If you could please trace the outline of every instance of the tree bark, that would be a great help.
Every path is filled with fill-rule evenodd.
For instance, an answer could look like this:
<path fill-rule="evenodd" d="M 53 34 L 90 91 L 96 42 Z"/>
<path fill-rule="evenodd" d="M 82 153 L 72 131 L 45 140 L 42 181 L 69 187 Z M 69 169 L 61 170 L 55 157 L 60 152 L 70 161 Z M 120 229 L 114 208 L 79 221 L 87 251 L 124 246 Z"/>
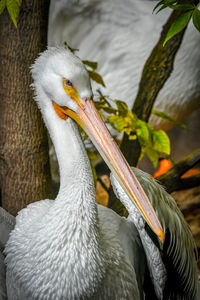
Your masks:
<path fill-rule="evenodd" d="M 195 175 L 187 178 L 181 178 L 181 174 L 182 175 L 187 171 L 192 168 L 198 163 L 200 162 L 200 149 L 197 149 L 183 159 L 174 166 L 174 167 L 164 174 L 156 178 L 166 189 L 168 193 L 172 193 L 172 192 L 191 188 L 200 185 L 200 174 Z"/>
<path fill-rule="evenodd" d="M 44 199 L 50 195 L 50 175 L 47 133 L 42 120 L 41 115 L 33 99 L 33 92 L 30 87 L 31 81 L 30 70 L 30 66 L 34 61 L 38 53 L 44 50 L 46 46 L 47 36 L 48 12 L 49 1 L 41 0 L 32 1 L 30 0 L 23 0 L 17 30 L 13 25 L 6 10 L 0 17 L 0 36 L 1 40 L 0 55 L 0 80 L 1 84 L 0 95 L 0 109 L 1 113 L 0 118 L 0 181 L 2 201 L 2 206 L 9 212 L 14 215 L 21 209 L 28 204 L 37 200 Z"/>

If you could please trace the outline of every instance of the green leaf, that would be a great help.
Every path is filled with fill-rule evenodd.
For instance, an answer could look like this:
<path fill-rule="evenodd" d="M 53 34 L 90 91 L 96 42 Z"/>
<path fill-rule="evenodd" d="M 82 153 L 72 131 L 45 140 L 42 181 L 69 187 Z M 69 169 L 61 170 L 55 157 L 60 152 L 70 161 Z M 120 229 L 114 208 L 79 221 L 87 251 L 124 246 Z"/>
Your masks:
<path fill-rule="evenodd" d="M 177 0 L 164 0 L 162 1 L 161 1 L 154 7 L 153 12 L 160 6 L 162 6 L 156 13 L 160 12 L 160 11 L 169 6 L 169 5 L 177 2 Z"/>
<path fill-rule="evenodd" d="M 168 115 L 163 112 L 159 111 L 155 109 L 152 109 L 152 114 L 153 114 L 165 120 L 172 122 L 173 124 L 181 127 L 185 130 L 187 129 L 187 127 L 184 123 L 180 122 Z"/>
<path fill-rule="evenodd" d="M 149 142 L 150 136 L 149 128 L 146 122 L 143 121 L 138 119 L 137 122 L 137 127 L 136 132 L 140 142 L 142 144 L 145 146 L 145 144 L 147 144 Z"/>
<path fill-rule="evenodd" d="M 136 140 L 137 139 L 137 135 L 133 134 L 135 135 L 131 135 L 131 133 L 129 136 L 129 140 Z"/>
<path fill-rule="evenodd" d="M 102 95 L 100 95 L 99 100 L 101 102 L 105 102 L 103 103 L 108 105 L 106 106 L 111 106 L 108 100 L 107 101 L 108 96 Z"/>
<path fill-rule="evenodd" d="M 155 13 L 157 14 L 164 9 L 168 7 L 168 5 L 166 4 L 162 5 L 161 8 Z"/>
<path fill-rule="evenodd" d="M 88 70 L 89 75 L 91 79 L 104 87 L 105 87 L 105 84 L 100 74 L 97 73 L 93 71 L 90 71 Z"/>
<path fill-rule="evenodd" d="M 163 1 L 165 0 L 161 1 L 158 3 L 156 5 L 153 10 L 153 12 L 160 6 L 165 2 Z"/>
<path fill-rule="evenodd" d="M 168 135 L 162 130 L 155 130 L 152 132 L 153 136 L 153 149 L 157 151 L 157 152 L 164 153 L 168 155 L 170 154 L 170 141 Z"/>
<path fill-rule="evenodd" d="M 145 152 L 143 148 L 142 147 L 141 151 L 138 161 L 140 162 L 144 156 Z"/>
<path fill-rule="evenodd" d="M 128 121 L 129 119 L 129 123 L 133 131 L 136 131 L 137 127 L 137 122 L 138 118 L 137 118 L 136 114 L 135 114 L 130 110 L 128 110 L 126 118 Z"/>
<path fill-rule="evenodd" d="M 196 7 L 195 9 L 192 16 L 193 23 L 197 30 L 200 31 L 200 12 Z"/>
<path fill-rule="evenodd" d="M 98 110 L 102 109 L 105 105 L 107 103 L 103 100 L 99 101 L 96 101 L 94 102 L 95 106 L 97 109 Z"/>
<path fill-rule="evenodd" d="M 116 103 L 119 115 L 124 116 L 126 116 L 128 111 L 128 107 L 126 103 L 122 101 L 119 100 L 115 100 L 115 104 Z"/>
<path fill-rule="evenodd" d="M 159 158 L 159 154 L 154 150 L 150 148 L 145 148 L 144 151 L 147 155 L 149 159 L 150 159 L 153 164 L 154 168 L 156 168 L 158 164 Z"/>
<path fill-rule="evenodd" d="M 21 3 L 21 1 L 17 0 L 6 0 L 6 5 L 10 16 L 16 28 L 17 28 L 17 23 L 19 15 Z"/>
<path fill-rule="evenodd" d="M 108 117 L 108 120 L 109 124 L 113 126 L 113 128 L 117 129 L 120 133 L 123 132 L 127 124 L 124 119 L 123 117 L 115 115 Z"/>
<path fill-rule="evenodd" d="M 97 69 L 98 65 L 98 63 L 96 62 L 85 60 L 81 61 L 86 65 L 88 66 L 94 71 Z"/>
<path fill-rule="evenodd" d="M 20 8 L 21 4 L 22 6 L 22 0 L 15 0 Z"/>
<path fill-rule="evenodd" d="M 166 42 L 181 31 L 186 27 L 189 21 L 192 14 L 192 11 L 187 11 L 189 12 L 186 12 L 181 15 L 174 21 L 169 29 L 169 30 L 163 44 L 164 47 L 166 43 Z"/>
<path fill-rule="evenodd" d="M 116 109 L 110 106 L 102 106 L 101 109 L 102 109 L 106 112 L 110 114 L 112 113 L 116 113 L 118 111 Z"/>
<path fill-rule="evenodd" d="M 106 118 L 102 112 L 100 110 L 99 113 L 102 119 L 105 120 Z"/>
<path fill-rule="evenodd" d="M 131 136 L 135 135 L 135 133 L 133 127 L 131 125 L 132 122 L 130 117 L 125 117 L 125 118 L 121 116 L 115 115 L 108 117 L 107 120 L 113 128 L 117 129 L 120 133 L 125 132 L 128 136 L 133 135 Z"/>
<path fill-rule="evenodd" d="M 191 4 L 179 4 L 177 5 L 169 5 L 170 8 L 176 10 L 194 10 L 195 6 Z"/>
<path fill-rule="evenodd" d="M 5 8 L 6 4 L 6 0 L 1 0 L 0 3 L 0 14 L 2 14 Z"/>

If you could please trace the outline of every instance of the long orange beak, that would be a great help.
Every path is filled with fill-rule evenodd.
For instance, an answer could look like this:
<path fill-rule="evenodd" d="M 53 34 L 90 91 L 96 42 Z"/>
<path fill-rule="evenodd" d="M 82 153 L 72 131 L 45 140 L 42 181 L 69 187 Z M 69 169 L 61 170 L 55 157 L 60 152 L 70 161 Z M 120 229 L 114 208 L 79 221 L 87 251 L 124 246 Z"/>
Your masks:
<path fill-rule="evenodd" d="M 114 171 L 118 180 L 125 191 L 134 204 L 138 209 L 141 213 L 151 228 L 159 238 L 163 244 L 165 237 L 163 230 L 156 214 L 149 200 L 140 184 L 113 138 L 104 123 L 95 107 L 92 99 L 90 99 L 85 101 L 85 104 L 79 105 L 77 113 L 73 112 L 65 107 L 58 107 L 64 114 L 68 115 L 81 125 L 88 135 L 94 144 L 97 149 L 100 153 L 107 164 L 111 171 Z"/>

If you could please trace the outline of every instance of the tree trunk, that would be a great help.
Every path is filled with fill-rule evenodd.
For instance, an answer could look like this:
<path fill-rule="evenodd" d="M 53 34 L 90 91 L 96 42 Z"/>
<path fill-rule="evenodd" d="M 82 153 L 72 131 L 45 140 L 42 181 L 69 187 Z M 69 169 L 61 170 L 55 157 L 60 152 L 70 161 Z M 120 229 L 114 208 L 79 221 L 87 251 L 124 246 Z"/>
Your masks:
<path fill-rule="evenodd" d="M 136 97 L 132 111 L 142 120 L 148 122 L 151 112 L 153 106 L 159 92 L 162 88 L 172 72 L 175 58 L 175 56 L 181 44 L 186 28 L 176 35 L 166 43 L 165 47 L 163 47 L 163 43 L 167 33 L 171 25 L 177 17 L 178 18 L 184 11 L 178 11 L 174 10 L 171 14 L 163 28 L 161 32 L 160 38 L 151 53 L 144 66 L 141 78 L 139 85 L 138 93 Z M 130 165 L 136 166 L 140 155 L 140 146 L 138 140 L 132 141 L 125 135 L 121 145 L 121 149 Z"/>
<path fill-rule="evenodd" d="M 50 175 L 47 133 L 42 120 L 41 115 L 33 99 L 33 92 L 30 87 L 31 81 L 30 70 L 30 66 L 34 61 L 38 53 L 44 50 L 46 46 L 47 32 L 48 11 L 49 1 L 41 0 L 32 1 L 30 0 L 24 0 L 22 4 L 18 25 L 18 29 L 15 28 L 6 10 L 0 17 L 0 36 L 1 40 L 0 55 L 0 80 L 1 84 L 0 95 L 0 181 L 2 202 L 2 206 L 13 215 L 28 204 L 37 200 L 44 199 L 50 195 Z"/>
<path fill-rule="evenodd" d="M 200 185 L 200 174 L 198 174 L 191 176 L 187 178 L 182 178 L 181 176 L 187 171 L 192 168 L 198 163 L 200 162 L 200 149 L 197 149 L 177 163 L 174 167 L 164 174 L 156 178 L 160 183 L 164 186 L 168 193 L 171 193 L 175 191 L 183 190 L 195 187 Z"/>

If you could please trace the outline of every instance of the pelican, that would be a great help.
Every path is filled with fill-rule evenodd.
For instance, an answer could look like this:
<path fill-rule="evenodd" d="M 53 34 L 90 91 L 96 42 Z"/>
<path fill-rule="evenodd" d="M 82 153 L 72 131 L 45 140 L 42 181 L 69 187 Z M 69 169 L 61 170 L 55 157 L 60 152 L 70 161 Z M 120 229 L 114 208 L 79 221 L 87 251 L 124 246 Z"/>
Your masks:
<path fill-rule="evenodd" d="M 81 58 L 98 62 L 98 71 L 103 77 L 106 87 L 100 89 L 104 95 L 108 95 L 113 99 L 119 99 L 124 101 L 128 104 L 129 108 L 133 108 L 133 103 L 136 96 L 144 64 L 158 40 L 160 32 L 170 13 L 169 9 L 164 10 L 158 14 L 152 14 L 153 9 L 156 5 L 156 1 L 148 0 L 97 0 L 93 1 L 87 0 L 51 0 L 49 17 L 48 38 L 48 46 L 63 45 L 64 41 L 74 48 L 79 49 L 78 53 Z M 159 93 L 155 103 L 155 109 L 162 111 L 180 121 L 187 117 L 190 113 L 200 107 L 200 86 L 199 82 L 200 74 L 200 53 L 199 49 L 200 39 L 199 33 L 190 22 L 183 39 L 182 44 L 177 54 L 175 59 L 173 72 Z M 173 127 L 173 123 L 167 121 L 152 115 L 150 121 L 155 128 L 160 128 L 167 130 Z M 93 91 L 100 87 L 93 82 Z"/>
<path fill-rule="evenodd" d="M 92 98 L 92 91 L 89 76 L 81 60 L 67 49 L 53 46 L 41 54 L 32 66 L 33 86 L 35 93 L 35 99 L 41 111 L 43 118 L 54 144 L 59 164 L 60 176 L 60 189 L 55 200 L 41 200 L 29 205 L 18 213 L 15 227 L 11 232 L 5 247 L 5 252 L 7 296 L 9 300 L 80 299 L 133 299 L 138 300 L 145 299 L 145 293 L 151 299 L 197 299 L 197 275 L 195 267 L 195 245 L 190 230 L 174 201 L 156 181 L 142 171 L 130 168 L 108 131 L 95 108 Z M 112 171 L 111 180 L 116 194 L 126 207 L 129 213 L 129 218 L 122 218 L 111 210 L 96 203 L 94 186 L 90 164 L 77 125 L 74 120 L 85 129 L 88 134 Z M 145 195 L 140 182 L 145 190 Z"/>

